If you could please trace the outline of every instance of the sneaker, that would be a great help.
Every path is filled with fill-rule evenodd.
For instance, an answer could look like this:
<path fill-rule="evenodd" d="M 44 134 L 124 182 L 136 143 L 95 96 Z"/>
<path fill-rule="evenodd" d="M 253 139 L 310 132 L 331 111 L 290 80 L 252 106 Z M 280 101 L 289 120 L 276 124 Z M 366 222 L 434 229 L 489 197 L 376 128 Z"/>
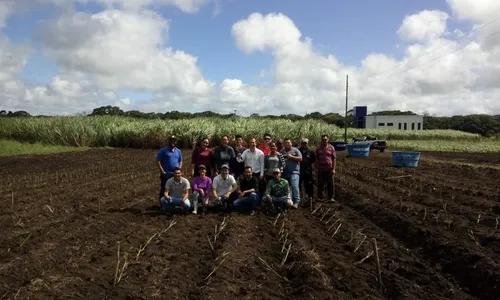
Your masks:
<path fill-rule="evenodd" d="M 337 201 L 333 198 L 332 198 L 328 201 L 332 202 L 336 202 Z"/>
<path fill-rule="evenodd" d="M 292 207 L 296 209 L 300 206 L 298 204 L 294 204 L 290 207 Z"/>
<path fill-rule="evenodd" d="M 255 210 L 252 210 L 249 215 L 252 216 L 254 216 L 256 214 Z"/>
<path fill-rule="evenodd" d="M 193 214 L 197 214 L 197 211 L 194 210 L 192 213 Z"/>

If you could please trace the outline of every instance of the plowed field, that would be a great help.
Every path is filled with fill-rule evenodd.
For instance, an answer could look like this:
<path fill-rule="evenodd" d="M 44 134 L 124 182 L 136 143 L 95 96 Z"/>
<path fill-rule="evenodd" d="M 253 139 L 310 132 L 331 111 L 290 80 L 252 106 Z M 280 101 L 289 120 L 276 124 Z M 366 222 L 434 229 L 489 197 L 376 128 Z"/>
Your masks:
<path fill-rule="evenodd" d="M 281 215 L 260 213 L 255 215 L 212 213 L 204 215 L 168 216 L 156 210 L 159 179 L 154 164 L 155 150 L 92 150 L 87 152 L 29 157 L 0 158 L 0 299 L 307 299 L 498 299 L 500 294 L 500 206 L 499 202 L 500 170 L 425 162 L 425 154 L 418 169 L 400 169 L 391 167 L 390 154 L 373 152 L 371 158 L 361 159 L 340 157 L 336 177 L 336 203 L 324 203 L 317 201 Z M 460 158 L 469 163 L 498 163 L 498 159 L 462 154 Z M 382 288 L 377 278 L 377 252 L 381 269 Z M 374 253 L 374 238 L 379 248 Z"/>

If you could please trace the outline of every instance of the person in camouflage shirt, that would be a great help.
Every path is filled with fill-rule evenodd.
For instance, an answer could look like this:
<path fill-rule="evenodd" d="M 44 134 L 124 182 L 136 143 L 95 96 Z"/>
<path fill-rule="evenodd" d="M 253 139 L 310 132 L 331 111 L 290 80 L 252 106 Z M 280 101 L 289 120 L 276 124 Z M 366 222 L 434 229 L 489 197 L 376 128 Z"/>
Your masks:
<path fill-rule="evenodd" d="M 280 205 L 288 207 L 293 207 L 293 203 L 291 199 L 291 192 L 288 181 L 281 177 L 281 168 L 275 168 L 273 172 L 273 178 L 268 182 L 266 190 L 262 199 L 263 204 L 267 204 L 271 202 L 276 205 Z"/>

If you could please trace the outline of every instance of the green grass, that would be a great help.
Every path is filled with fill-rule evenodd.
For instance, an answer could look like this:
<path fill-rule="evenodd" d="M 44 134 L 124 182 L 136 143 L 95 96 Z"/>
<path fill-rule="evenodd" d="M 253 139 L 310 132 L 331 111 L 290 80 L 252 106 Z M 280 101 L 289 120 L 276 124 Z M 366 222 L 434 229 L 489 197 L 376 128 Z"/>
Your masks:
<path fill-rule="evenodd" d="M 0 140 L 0 156 L 26 155 L 29 154 L 47 154 L 64 152 L 77 151 L 84 151 L 88 149 L 88 147 L 73 147 L 53 145 L 46 145 L 39 143 L 24 143 L 16 141 L 8 140 Z"/>
<path fill-rule="evenodd" d="M 500 153 L 500 140 L 481 139 L 476 141 L 460 140 L 451 140 L 447 141 L 441 140 L 422 140 L 418 141 L 412 140 L 396 140 L 388 142 L 388 147 L 392 150 L 432 151 L 439 152 L 455 152 L 478 153 Z"/>
<path fill-rule="evenodd" d="M 138 119 L 114 116 L 90 117 L 73 117 L 13 118 L 0 118 L 0 138 L 31 142 L 39 142 L 55 145 L 101 147 L 107 146 L 116 147 L 157 148 L 163 145 L 167 136 L 173 134 L 179 137 L 183 146 L 191 145 L 195 141 L 203 137 L 210 137 L 216 145 L 223 134 L 233 136 L 240 133 L 244 138 L 256 137 L 260 139 L 264 133 L 270 133 L 273 137 L 282 138 L 289 137 L 295 141 L 307 136 L 312 144 L 318 144 L 322 134 L 328 134 L 332 141 L 343 140 L 344 130 L 323 121 L 311 120 L 292 121 L 285 119 L 271 120 L 241 117 L 219 118 L 202 118 L 179 120 L 158 120 Z M 354 129 L 348 128 L 348 140 L 355 136 L 374 135 L 380 139 L 391 141 L 396 140 L 434 140 L 445 139 L 475 141 L 480 140 L 480 135 L 450 130 L 436 130 L 414 131 L 366 129 Z"/>

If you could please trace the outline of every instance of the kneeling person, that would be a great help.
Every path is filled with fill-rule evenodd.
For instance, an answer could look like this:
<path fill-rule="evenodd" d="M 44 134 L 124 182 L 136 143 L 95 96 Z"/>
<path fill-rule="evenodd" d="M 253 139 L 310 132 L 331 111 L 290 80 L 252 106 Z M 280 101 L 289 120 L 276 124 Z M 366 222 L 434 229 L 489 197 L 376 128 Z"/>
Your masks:
<path fill-rule="evenodd" d="M 234 193 L 238 188 L 237 182 L 233 176 L 229 174 L 229 165 L 225 164 L 221 166 L 221 174 L 217 175 L 213 180 L 212 187 L 212 198 L 213 198 L 221 203 L 224 208 L 230 205 L 230 200 L 234 197 Z"/>
<path fill-rule="evenodd" d="M 173 207 L 180 206 L 184 212 L 189 211 L 190 207 L 190 202 L 188 198 L 189 195 L 190 185 L 189 181 L 185 178 L 181 176 L 181 168 L 175 168 L 173 178 L 168 179 L 166 183 L 165 188 L 164 196 L 160 199 L 163 211 Z"/>
<path fill-rule="evenodd" d="M 194 177 L 193 182 L 192 194 L 193 208 L 193 214 L 197 214 L 199 202 L 203 203 L 202 204 L 203 210 L 204 213 L 209 204 L 209 199 L 211 191 L 212 185 L 212 181 L 208 175 L 207 177 L 206 171 L 206 167 L 203 165 L 198 165 L 198 176 Z"/>
<path fill-rule="evenodd" d="M 250 214 L 253 215 L 255 214 L 255 209 L 258 205 L 259 199 L 257 193 L 259 186 L 259 182 L 257 178 L 253 176 L 253 172 L 251 166 L 244 167 L 244 174 L 238 180 L 238 190 L 239 194 L 238 199 L 234 200 L 233 207 L 236 209 L 250 209 Z"/>
<path fill-rule="evenodd" d="M 281 172 L 280 168 L 275 168 L 273 171 L 273 178 L 268 182 L 266 190 L 262 199 L 263 203 L 267 204 L 271 203 L 284 206 L 288 208 L 294 205 L 291 199 L 291 192 L 289 184 L 287 180 L 281 177 Z"/>

